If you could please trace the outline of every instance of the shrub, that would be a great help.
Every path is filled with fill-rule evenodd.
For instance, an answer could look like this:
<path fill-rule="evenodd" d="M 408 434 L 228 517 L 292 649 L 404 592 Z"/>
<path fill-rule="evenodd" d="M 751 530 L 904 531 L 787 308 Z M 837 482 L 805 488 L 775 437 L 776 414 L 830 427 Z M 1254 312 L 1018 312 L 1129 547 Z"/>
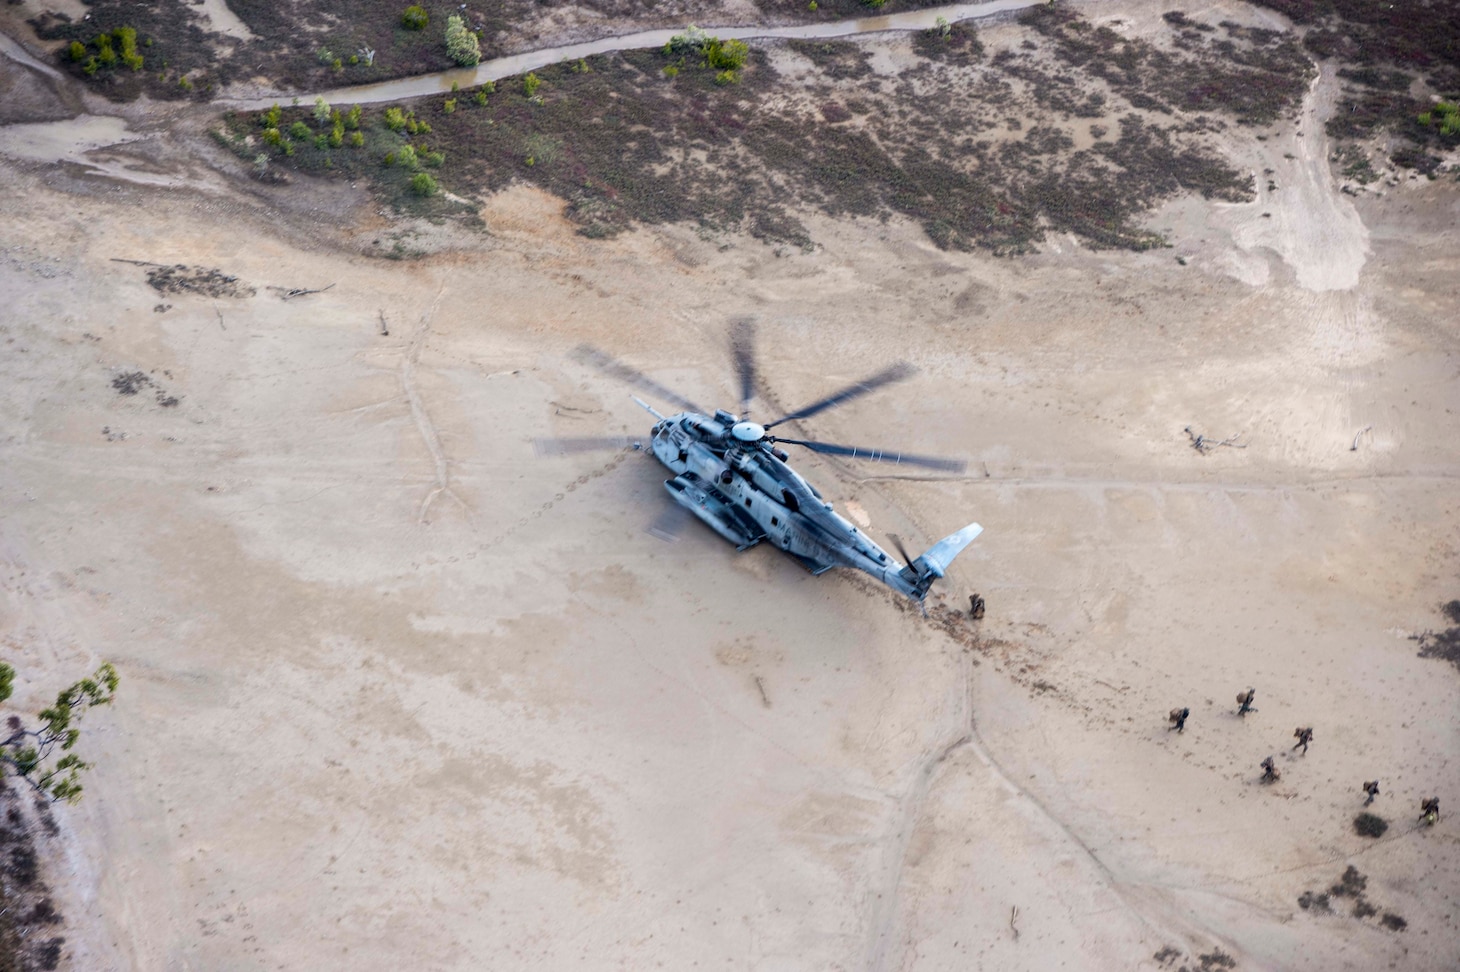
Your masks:
<path fill-rule="evenodd" d="M 332 51 L 326 48 L 321 48 L 317 54 L 317 59 L 321 64 L 330 65 L 335 61 L 335 56 Z"/>
<path fill-rule="evenodd" d="M 312 133 L 309 127 L 302 121 L 297 121 L 289 127 L 289 133 L 293 138 L 300 139 L 306 139 L 310 137 Z"/>
<path fill-rule="evenodd" d="M 87 47 L 79 41 L 72 40 L 67 50 L 69 58 L 74 62 L 82 62 L 87 53 Z M 1427 118 L 1423 123 L 1428 124 Z"/>
<path fill-rule="evenodd" d="M 321 134 L 313 138 L 313 144 L 316 149 L 324 150 L 329 144 L 329 136 Z"/>
<path fill-rule="evenodd" d="M 356 66 L 359 62 L 359 55 L 351 55 L 348 59 L 347 63 L 351 66 Z"/>
<path fill-rule="evenodd" d="M 736 40 L 722 41 L 717 38 L 711 37 L 706 40 L 701 49 L 707 65 L 711 68 L 720 71 L 737 71 L 743 66 L 748 55 L 749 47 L 742 41 Z"/>
<path fill-rule="evenodd" d="M 476 66 L 480 61 L 480 49 L 476 35 L 466 27 L 462 17 L 453 14 L 448 19 L 445 37 L 448 55 L 460 66 Z"/>
<path fill-rule="evenodd" d="M 322 124 L 329 120 L 331 116 L 331 110 L 330 106 L 323 97 L 316 97 L 313 108 L 313 114 L 316 122 Z"/>
<path fill-rule="evenodd" d="M 717 73 L 714 80 L 715 84 L 722 86 L 730 85 L 736 83 L 738 79 L 735 71 L 731 70 L 724 70 Z"/>
<path fill-rule="evenodd" d="M 413 118 L 412 123 L 415 127 L 410 129 L 412 134 L 420 133 L 421 134 L 428 134 L 432 132 L 432 128 L 428 122 L 422 121 L 416 122 Z"/>
<path fill-rule="evenodd" d="M 282 145 L 282 132 L 276 127 L 270 127 L 263 130 L 262 137 L 266 144 L 277 146 Z"/>
<path fill-rule="evenodd" d="M 331 66 L 334 70 L 338 71 L 342 70 L 343 66 L 343 61 L 337 57 L 333 59 Z"/>
<path fill-rule="evenodd" d="M 129 26 L 124 26 L 119 28 L 113 33 L 120 51 L 122 61 L 134 70 L 140 69 L 143 59 L 137 54 L 136 45 L 136 29 Z"/>
<path fill-rule="evenodd" d="M 434 195 L 440 190 L 436 181 L 431 175 L 425 173 L 416 173 L 409 182 L 412 193 L 422 197 L 429 197 Z"/>
<path fill-rule="evenodd" d="M 276 129 L 280 126 L 282 112 L 279 105 L 276 103 L 261 116 L 261 123 L 266 129 L 271 128 Z"/>
<path fill-rule="evenodd" d="M 1355 832 L 1359 835 L 1374 838 L 1379 838 L 1385 833 L 1389 825 L 1385 820 L 1371 813 L 1364 812 L 1357 815 L 1354 819 L 1353 824 Z"/>
<path fill-rule="evenodd" d="M 662 72 L 665 77 L 671 80 L 679 74 L 679 68 L 674 65 L 669 65 L 664 67 Z"/>
<path fill-rule="evenodd" d="M 354 147 L 362 147 L 364 144 L 364 138 L 363 133 L 359 131 L 354 131 L 349 138 L 350 144 Z"/>
<path fill-rule="evenodd" d="M 410 5 L 402 12 L 401 25 L 407 30 L 422 30 L 429 24 L 429 16 L 426 10 L 420 5 Z"/>
<path fill-rule="evenodd" d="M 453 98 L 444 100 L 443 105 L 443 113 L 450 114 L 456 110 L 457 100 Z"/>
<path fill-rule="evenodd" d="M 473 97 L 473 101 L 479 106 L 485 106 L 488 102 L 487 92 L 483 89 L 479 89 Z"/>
<path fill-rule="evenodd" d="M 345 116 L 345 123 L 346 127 L 352 130 L 359 130 L 362 112 L 362 108 L 358 105 L 353 105 Z"/>
<path fill-rule="evenodd" d="M 534 97 L 536 92 L 542 83 L 541 79 L 533 72 L 529 72 L 525 77 L 523 81 L 523 85 L 525 96 L 529 98 Z"/>
<path fill-rule="evenodd" d="M 487 94 L 492 94 L 496 92 L 496 87 L 495 82 L 491 80 L 486 80 L 481 86 L 481 91 Z"/>
<path fill-rule="evenodd" d="M 115 64 L 118 58 L 112 45 L 111 38 L 109 34 L 104 33 L 98 36 L 97 43 L 99 48 L 98 61 L 103 66 L 111 66 Z"/>
<path fill-rule="evenodd" d="M 330 147 L 338 148 L 343 144 L 344 136 L 342 128 L 336 128 L 331 131 L 328 137 L 328 143 Z"/>
<path fill-rule="evenodd" d="M 419 160 L 414 146 L 406 145 L 399 149 L 395 154 L 395 160 L 396 164 L 404 168 L 413 169 L 419 168 Z"/>
<path fill-rule="evenodd" d="M 427 166 L 435 168 L 444 164 L 445 158 L 444 153 L 437 151 L 424 153 L 424 161 Z"/>
<path fill-rule="evenodd" d="M 384 116 L 384 121 L 386 125 L 390 130 L 398 132 L 405 128 L 407 121 L 405 113 L 399 107 L 391 107 L 386 109 Z"/>

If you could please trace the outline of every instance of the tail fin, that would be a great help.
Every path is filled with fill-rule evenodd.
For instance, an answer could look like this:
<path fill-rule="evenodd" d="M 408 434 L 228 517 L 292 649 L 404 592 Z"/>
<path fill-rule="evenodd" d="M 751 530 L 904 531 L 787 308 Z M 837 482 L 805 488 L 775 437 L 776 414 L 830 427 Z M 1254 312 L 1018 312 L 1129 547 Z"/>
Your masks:
<path fill-rule="evenodd" d="M 959 553 L 984 530 L 979 523 L 971 523 L 960 530 L 943 538 L 901 571 L 901 576 L 914 586 L 917 599 L 924 597 L 934 581 L 944 576 L 946 570 Z"/>

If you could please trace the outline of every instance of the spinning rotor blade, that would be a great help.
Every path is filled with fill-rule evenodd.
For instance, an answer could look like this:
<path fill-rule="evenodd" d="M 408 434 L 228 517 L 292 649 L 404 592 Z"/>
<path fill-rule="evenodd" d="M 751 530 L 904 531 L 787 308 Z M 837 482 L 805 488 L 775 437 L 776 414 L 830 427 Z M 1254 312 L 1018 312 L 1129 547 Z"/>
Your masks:
<path fill-rule="evenodd" d="M 660 540 L 669 543 L 677 542 L 692 518 L 688 510 L 675 503 L 666 507 L 646 528 L 646 532 Z"/>
<path fill-rule="evenodd" d="M 832 444 L 814 441 L 797 440 L 775 437 L 774 443 L 798 445 L 817 453 L 850 457 L 870 461 L 919 466 L 942 471 L 961 473 L 967 469 L 966 460 L 921 456 L 860 447 Z"/>
<path fill-rule="evenodd" d="M 569 356 L 575 360 L 589 365 L 610 376 L 640 388 L 660 399 L 692 412 L 704 413 L 698 405 L 615 358 L 607 353 L 584 343 L 577 347 Z"/>
<path fill-rule="evenodd" d="M 755 392 L 756 375 L 754 349 L 755 341 L 755 324 L 752 318 L 741 318 L 734 323 L 731 335 L 731 350 L 739 383 L 740 397 L 740 415 L 743 420 L 748 413 L 751 400 Z"/>
<path fill-rule="evenodd" d="M 906 549 L 900 537 L 896 534 L 886 534 L 902 558 L 904 564 L 911 564 L 913 559 Z"/>
<path fill-rule="evenodd" d="M 599 450 L 639 448 L 644 439 L 640 437 L 616 436 L 601 436 L 599 437 L 546 437 L 533 439 L 534 450 L 540 458 L 561 456 Z"/>
<path fill-rule="evenodd" d="M 881 387 L 910 377 L 916 370 L 905 362 L 899 362 L 879 373 L 854 383 L 831 395 L 765 425 L 767 429 L 784 422 L 802 419 L 841 405 L 871 392 Z"/>

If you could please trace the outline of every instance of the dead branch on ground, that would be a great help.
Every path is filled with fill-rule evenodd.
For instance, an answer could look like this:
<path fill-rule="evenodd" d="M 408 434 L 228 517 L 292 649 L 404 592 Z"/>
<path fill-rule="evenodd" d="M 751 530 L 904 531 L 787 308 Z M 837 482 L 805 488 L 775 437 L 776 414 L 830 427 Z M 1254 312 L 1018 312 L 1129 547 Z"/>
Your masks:
<path fill-rule="evenodd" d="M 297 297 L 314 294 L 322 293 L 334 287 L 336 283 L 332 283 L 324 287 L 316 289 L 304 288 L 295 288 L 289 289 L 278 287 L 270 287 L 269 289 L 279 294 L 281 299 L 286 301 Z"/>
<path fill-rule="evenodd" d="M 1226 439 L 1216 440 L 1206 435 L 1194 432 L 1191 426 L 1186 426 L 1183 430 L 1188 436 L 1194 449 L 1204 455 L 1214 448 L 1223 446 L 1235 448 L 1246 448 L 1248 444 L 1237 442 L 1244 433 L 1240 432 Z"/>

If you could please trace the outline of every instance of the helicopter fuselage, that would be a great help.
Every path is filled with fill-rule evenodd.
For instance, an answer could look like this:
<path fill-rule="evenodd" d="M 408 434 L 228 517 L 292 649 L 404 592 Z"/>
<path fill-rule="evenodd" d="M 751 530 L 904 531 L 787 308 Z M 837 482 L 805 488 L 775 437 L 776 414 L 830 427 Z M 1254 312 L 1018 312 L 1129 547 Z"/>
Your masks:
<path fill-rule="evenodd" d="M 858 569 L 910 597 L 920 601 L 951 560 L 981 529 L 975 523 L 940 543 L 939 547 L 955 546 L 942 558 L 932 556 L 938 547 L 907 566 L 898 561 L 842 516 L 801 476 L 787 464 L 787 456 L 767 441 L 745 441 L 745 424 L 729 412 L 717 411 L 712 417 L 688 411 L 661 418 L 652 431 L 652 452 L 675 475 L 664 483 L 672 498 L 741 551 L 767 540 L 816 575 L 837 566 Z"/>

